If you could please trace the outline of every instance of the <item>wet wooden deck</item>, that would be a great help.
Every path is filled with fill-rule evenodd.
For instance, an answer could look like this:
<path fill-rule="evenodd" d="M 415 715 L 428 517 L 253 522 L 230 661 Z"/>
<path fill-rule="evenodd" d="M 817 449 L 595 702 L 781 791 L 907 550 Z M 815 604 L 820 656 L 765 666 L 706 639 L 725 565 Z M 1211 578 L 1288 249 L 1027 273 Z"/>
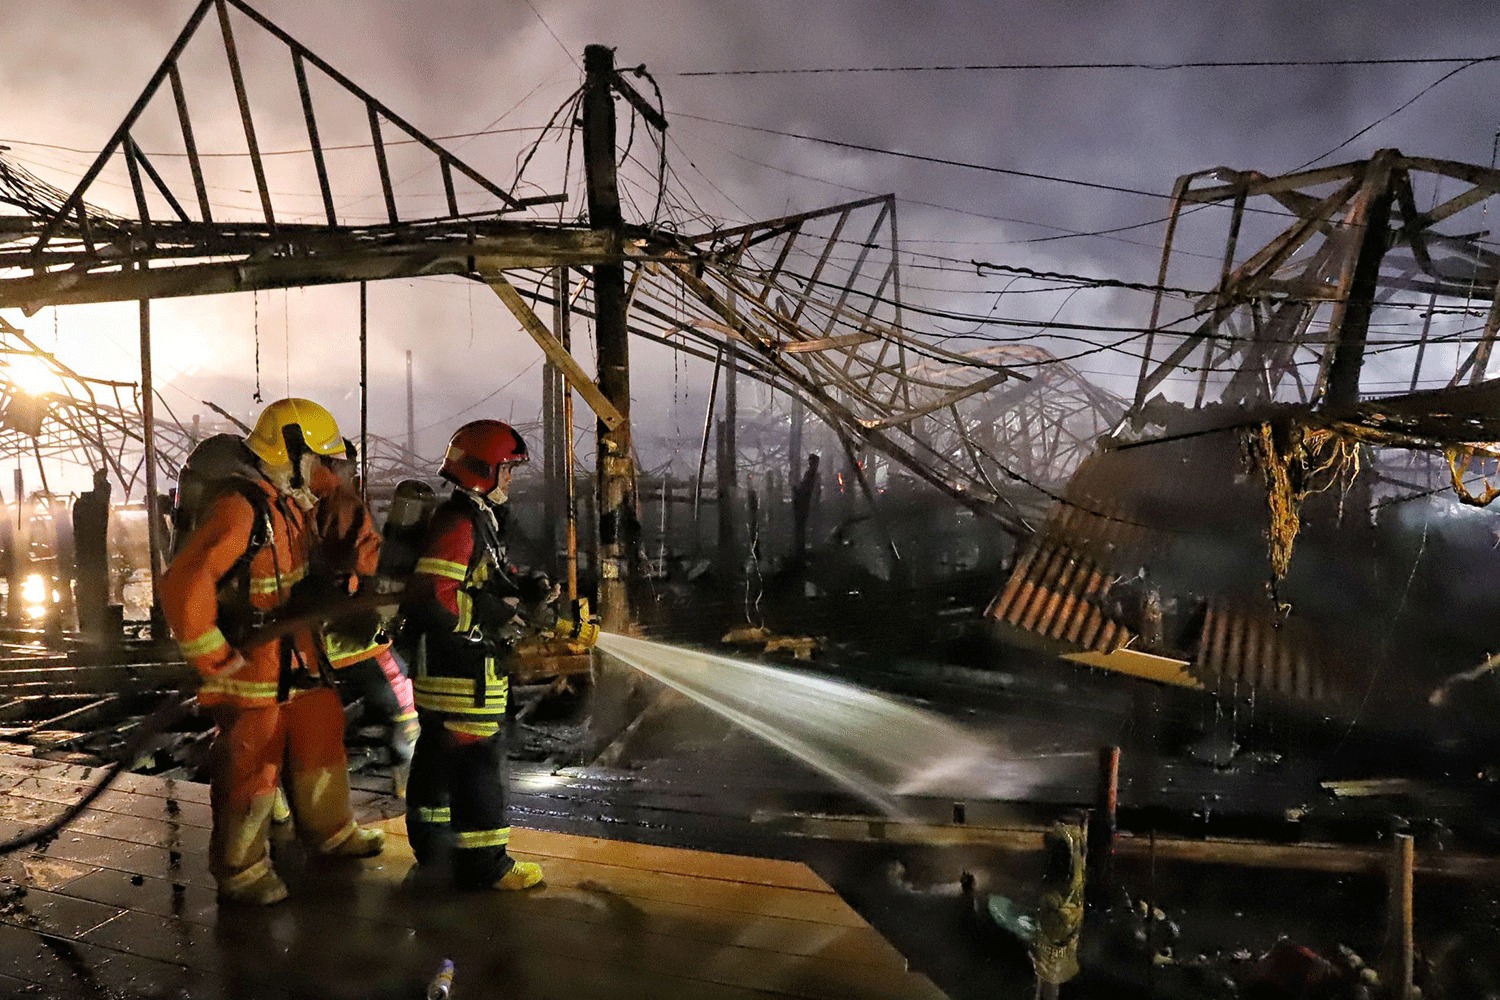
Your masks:
<path fill-rule="evenodd" d="M 513 852 L 544 864 L 548 885 L 525 895 L 457 894 L 417 873 L 398 819 L 384 821 L 393 835 L 380 859 L 336 864 L 305 861 L 295 843 L 278 846 L 278 867 L 294 892 L 292 900 L 267 910 L 218 909 L 205 859 L 209 822 L 206 786 L 128 775 L 46 849 L 0 858 L 0 996 L 147 998 L 286 998 L 418 1000 L 444 957 L 456 962 L 454 998 L 583 998 L 932 998 L 943 996 L 805 865 L 522 830 L 514 832 Z M 45 820 L 80 793 L 98 770 L 0 753 L 0 840 Z M 370 812 L 382 804 L 367 795 L 360 806 Z"/>

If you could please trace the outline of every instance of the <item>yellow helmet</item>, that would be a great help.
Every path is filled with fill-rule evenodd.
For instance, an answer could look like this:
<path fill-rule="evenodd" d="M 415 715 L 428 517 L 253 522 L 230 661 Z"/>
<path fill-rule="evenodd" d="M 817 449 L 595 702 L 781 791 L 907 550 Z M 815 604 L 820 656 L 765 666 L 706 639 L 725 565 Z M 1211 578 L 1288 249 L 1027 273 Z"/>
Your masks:
<path fill-rule="evenodd" d="M 270 466 L 294 465 L 292 450 L 300 450 L 294 443 L 289 451 L 289 442 L 300 441 L 307 451 L 320 456 L 343 457 L 345 453 L 345 442 L 334 417 L 321 405 L 303 398 L 287 398 L 271 403 L 264 409 L 251 433 L 246 437 L 246 444 L 259 459 Z"/>

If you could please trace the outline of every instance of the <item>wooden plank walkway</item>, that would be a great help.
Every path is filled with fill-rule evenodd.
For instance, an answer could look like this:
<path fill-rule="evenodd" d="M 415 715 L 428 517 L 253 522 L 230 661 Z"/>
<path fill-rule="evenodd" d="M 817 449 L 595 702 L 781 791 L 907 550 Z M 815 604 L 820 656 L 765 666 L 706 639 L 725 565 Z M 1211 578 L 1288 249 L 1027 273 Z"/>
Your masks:
<path fill-rule="evenodd" d="M 147 998 L 317 998 L 321 1000 L 418 1000 L 443 957 L 456 962 L 455 998 L 760 998 L 941 1000 L 942 995 L 805 865 L 516 829 L 511 849 L 545 865 L 547 886 L 528 894 L 457 894 L 415 867 L 399 818 L 382 821 L 392 835 L 384 856 L 341 864 L 306 860 L 296 843 L 278 844 L 278 867 L 294 892 L 291 901 L 266 910 L 218 909 L 205 858 L 209 820 L 206 786 L 128 775 L 45 849 L 0 858 L 0 996 Z M 0 839 L 34 826 L 81 793 L 98 770 L 0 753 Z"/>

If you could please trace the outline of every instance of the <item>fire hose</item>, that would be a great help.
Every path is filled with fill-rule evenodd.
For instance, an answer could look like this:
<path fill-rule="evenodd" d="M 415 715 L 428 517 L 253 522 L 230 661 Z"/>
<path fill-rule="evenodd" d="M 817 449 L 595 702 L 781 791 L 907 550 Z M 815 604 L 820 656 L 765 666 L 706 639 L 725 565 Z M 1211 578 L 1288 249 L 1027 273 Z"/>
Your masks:
<path fill-rule="evenodd" d="M 145 716 L 102 776 L 75 802 L 45 824 L 0 843 L 0 857 L 53 839 L 110 788 L 124 771 L 163 734 L 193 713 L 196 707 L 196 694 L 179 691 Z M 393 604 L 396 600 L 389 592 L 377 593 L 371 590 L 316 608 L 273 620 L 251 631 L 243 645 L 258 645 L 301 630 Z M 558 618 L 549 631 L 555 636 L 590 647 L 598 639 L 599 627 L 591 620 L 586 600 L 575 602 L 573 618 Z"/>

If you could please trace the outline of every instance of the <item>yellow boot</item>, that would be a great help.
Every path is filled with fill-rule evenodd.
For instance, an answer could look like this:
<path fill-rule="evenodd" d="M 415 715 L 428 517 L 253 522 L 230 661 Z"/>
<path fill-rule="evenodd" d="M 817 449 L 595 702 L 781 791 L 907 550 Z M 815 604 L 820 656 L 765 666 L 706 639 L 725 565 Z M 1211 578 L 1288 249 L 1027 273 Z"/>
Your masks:
<path fill-rule="evenodd" d="M 356 826 L 348 836 L 333 846 L 320 852 L 326 857 L 335 858 L 364 858 L 376 856 L 382 852 L 385 845 L 385 832 L 381 829 L 372 827 Z"/>
<path fill-rule="evenodd" d="M 237 884 L 238 879 L 231 879 L 220 884 L 218 891 L 218 902 L 223 903 L 230 903 L 257 906 L 268 906 L 285 900 L 288 896 L 288 889 L 279 877 L 266 865 L 263 872 L 243 885 Z M 253 870 L 243 875 L 252 875 Z"/>
<path fill-rule="evenodd" d="M 538 863 L 516 860 L 508 872 L 492 885 L 492 889 L 507 891 L 518 891 L 532 888 L 542 883 L 544 878 L 543 870 Z"/>

